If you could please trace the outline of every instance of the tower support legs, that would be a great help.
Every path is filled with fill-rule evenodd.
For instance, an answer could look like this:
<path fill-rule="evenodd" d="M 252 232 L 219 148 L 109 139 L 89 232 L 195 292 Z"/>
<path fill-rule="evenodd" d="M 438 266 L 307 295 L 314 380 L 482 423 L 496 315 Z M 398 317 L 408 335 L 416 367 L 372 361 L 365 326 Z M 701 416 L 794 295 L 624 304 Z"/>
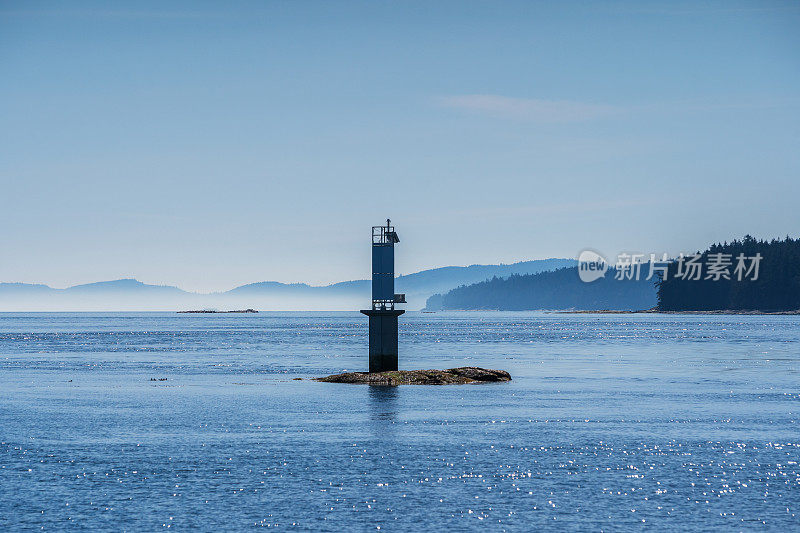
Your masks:
<path fill-rule="evenodd" d="M 369 373 L 398 370 L 398 316 L 404 313 L 404 310 L 362 310 L 361 312 L 369 317 Z"/>

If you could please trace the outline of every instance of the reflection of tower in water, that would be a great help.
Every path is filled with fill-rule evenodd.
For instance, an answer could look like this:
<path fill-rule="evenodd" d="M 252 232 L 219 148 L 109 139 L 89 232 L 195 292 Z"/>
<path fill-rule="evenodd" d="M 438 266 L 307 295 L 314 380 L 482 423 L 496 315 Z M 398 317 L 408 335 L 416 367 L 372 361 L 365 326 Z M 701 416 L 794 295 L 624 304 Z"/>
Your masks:
<path fill-rule="evenodd" d="M 382 420 L 393 421 L 396 419 L 397 411 L 398 387 L 390 386 L 376 386 L 372 385 L 367 387 L 369 399 L 370 420 Z"/>

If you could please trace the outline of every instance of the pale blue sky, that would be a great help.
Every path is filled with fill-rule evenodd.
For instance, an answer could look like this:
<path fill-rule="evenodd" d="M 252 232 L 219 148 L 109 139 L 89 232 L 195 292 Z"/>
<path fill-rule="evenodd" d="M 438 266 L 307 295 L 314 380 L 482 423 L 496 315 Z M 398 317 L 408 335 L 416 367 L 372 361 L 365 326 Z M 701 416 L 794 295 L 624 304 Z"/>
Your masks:
<path fill-rule="evenodd" d="M 258 280 L 328 282 L 369 276 L 369 226 L 391 216 L 402 238 L 397 254 L 400 273 L 449 264 L 494 263 L 558 256 L 573 257 L 586 246 L 612 255 L 621 250 L 651 252 L 691 250 L 748 233 L 763 237 L 800 234 L 800 2 L 287 2 L 37 2 L 0 0 L 0 250 L 0 281 L 44 282 L 54 286 L 128 277 L 195 290 L 219 290 Z"/>

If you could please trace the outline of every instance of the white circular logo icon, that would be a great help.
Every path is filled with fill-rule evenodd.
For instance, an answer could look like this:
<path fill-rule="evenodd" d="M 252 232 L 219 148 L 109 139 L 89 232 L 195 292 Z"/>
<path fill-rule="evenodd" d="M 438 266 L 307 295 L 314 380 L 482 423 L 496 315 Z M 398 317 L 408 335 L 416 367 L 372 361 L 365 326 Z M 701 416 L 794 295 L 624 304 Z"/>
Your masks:
<path fill-rule="evenodd" d="M 579 276 L 582 281 L 587 283 L 592 282 L 603 277 L 608 269 L 608 263 L 604 257 L 593 250 L 586 249 L 580 252 L 578 259 L 578 270 Z"/>

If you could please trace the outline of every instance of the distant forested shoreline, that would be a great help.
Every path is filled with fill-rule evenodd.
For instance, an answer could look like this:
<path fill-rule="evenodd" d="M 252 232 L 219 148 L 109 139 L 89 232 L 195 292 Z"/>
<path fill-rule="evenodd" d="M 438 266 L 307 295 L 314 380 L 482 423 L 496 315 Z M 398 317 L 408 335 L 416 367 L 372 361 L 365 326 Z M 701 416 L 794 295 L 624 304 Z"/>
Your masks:
<path fill-rule="evenodd" d="M 757 240 L 749 235 L 740 240 L 713 245 L 699 255 L 695 262 L 707 268 L 697 276 L 686 276 L 688 261 L 677 260 L 670 263 L 664 279 L 658 282 L 658 311 L 705 311 L 724 310 L 747 311 L 791 311 L 800 309 L 800 240 L 787 237 L 783 240 Z M 708 266 L 717 263 L 723 265 L 715 272 L 710 272 Z"/>
<path fill-rule="evenodd" d="M 552 271 L 526 275 L 513 275 L 507 278 L 494 278 L 471 285 L 458 287 L 445 294 L 437 294 L 428 299 L 426 310 L 507 310 L 511 311 L 534 310 L 603 310 L 608 309 L 633 311 L 652 308 L 657 304 L 655 279 L 614 279 L 617 274 L 614 268 L 610 268 L 604 277 L 588 284 L 580 280 L 577 267 L 568 267 Z"/>
<path fill-rule="evenodd" d="M 510 311 L 539 310 L 687 312 L 792 312 L 800 309 L 800 239 L 760 240 L 747 236 L 740 240 L 715 244 L 704 251 L 671 259 L 652 279 L 647 281 L 648 263 L 641 264 L 641 277 L 632 279 L 625 273 L 610 267 L 604 277 L 588 283 L 581 281 L 576 266 L 546 272 L 490 279 L 470 285 L 461 286 L 443 294 L 436 294 L 427 300 L 426 310 L 506 310 Z"/>

